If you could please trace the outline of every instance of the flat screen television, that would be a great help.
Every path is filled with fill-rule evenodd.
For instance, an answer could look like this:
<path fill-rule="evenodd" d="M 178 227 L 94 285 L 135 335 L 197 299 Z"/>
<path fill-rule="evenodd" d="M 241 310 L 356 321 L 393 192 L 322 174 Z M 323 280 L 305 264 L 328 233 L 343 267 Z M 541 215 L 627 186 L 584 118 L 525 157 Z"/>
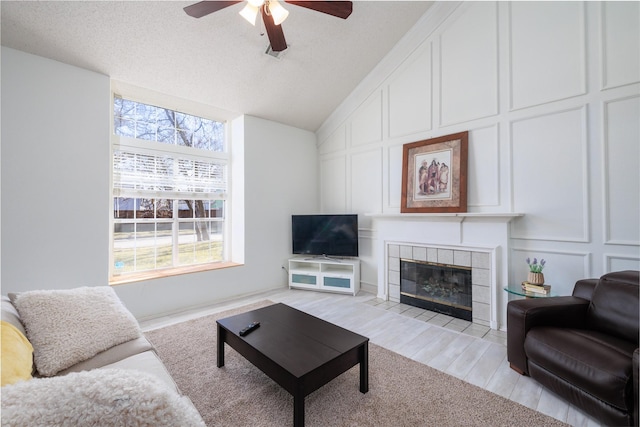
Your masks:
<path fill-rule="evenodd" d="M 358 218 L 356 214 L 341 214 L 339 215 L 292 215 L 292 248 L 293 254 L 299 254 L 344 257 L 358 257 Z"/>

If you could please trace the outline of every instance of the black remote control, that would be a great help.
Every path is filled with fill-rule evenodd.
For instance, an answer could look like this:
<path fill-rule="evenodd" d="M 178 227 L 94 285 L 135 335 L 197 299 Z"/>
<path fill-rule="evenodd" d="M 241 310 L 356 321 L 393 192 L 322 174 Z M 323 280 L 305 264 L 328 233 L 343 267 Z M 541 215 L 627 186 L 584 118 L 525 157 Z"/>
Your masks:
<path fill-rule="evenodd" d="M 246 327 L 242 329 L 239 333 L 240 336 L 244 336 L 256 329 L 260 326 L 260 323 L 258 322 L 253 322 Z"/>

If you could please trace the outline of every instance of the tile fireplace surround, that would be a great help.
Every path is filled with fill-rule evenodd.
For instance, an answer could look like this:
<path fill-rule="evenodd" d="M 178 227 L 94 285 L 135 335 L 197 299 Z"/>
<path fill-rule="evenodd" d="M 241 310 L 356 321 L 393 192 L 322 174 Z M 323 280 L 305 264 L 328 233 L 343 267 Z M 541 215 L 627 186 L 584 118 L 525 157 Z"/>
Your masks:
<path fill-rule="evenodd" d="M 523 214 L 453 213 L 449 214 L 376 214 L 369 215 L 373 220 L 374 242 L 378 268 L 378 298 L 398 302 L 400 298 L 400 259 L 432 262 L 472 268 L 472 314 L 473 322 L 496 329 L 506 330 L 506 309 L 507 297 L 502 288 L 508 284 L 509 248 L 509 221 Z"/>
<path fill-rule="evenodd" d="M 491 288 L 492 266 L 493 251 L 483 251 L 475 249 L 464 249 L 460 248 L 452 249 L 403 244 L 387 243 L 387 255 L 389 301 L 400 302 L 400 260 L 423 261 L 460 267 L 471 267 L 472 273 L 472 314 L 473 322 L 486 326 L 490 326 Z"/>

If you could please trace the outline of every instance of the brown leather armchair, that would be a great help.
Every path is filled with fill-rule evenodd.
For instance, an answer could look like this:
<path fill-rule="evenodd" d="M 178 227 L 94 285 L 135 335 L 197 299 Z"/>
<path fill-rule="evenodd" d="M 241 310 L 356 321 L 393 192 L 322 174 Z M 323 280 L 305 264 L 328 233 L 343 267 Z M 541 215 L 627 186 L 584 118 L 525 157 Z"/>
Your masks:
<path fill-rule="evenodd" d="M 640 271 L 624 271 L 606 274 L 599 279 L 580 279 L 575 285 L 572 296 L 526 299 L 510 301 L 507 307 L 507 357 L 511 367 L 521 374 L 530 376 L 542 385 L 607 425 L 638 425 L 638 395 L 640 312 Z"/>

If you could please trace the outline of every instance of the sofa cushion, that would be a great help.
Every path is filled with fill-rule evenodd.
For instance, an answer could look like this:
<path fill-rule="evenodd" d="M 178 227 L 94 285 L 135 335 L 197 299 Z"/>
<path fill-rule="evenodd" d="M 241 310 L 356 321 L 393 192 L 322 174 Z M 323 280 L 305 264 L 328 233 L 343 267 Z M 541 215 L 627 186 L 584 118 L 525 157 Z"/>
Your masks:
<path fill-rule="evenodd" d="M 125 308 L 113 290 L 107 286 L 85 287 L 67 290 L 48 290 L 24 292 L 15 296 L 14 303 L 27 332 L 27 336 L 34 348 L 34 359 L 37 370 L 43 376 L 51 376 L 62 370 L 91 357 L 114 346 L 139 337 L 141 333 L 138 323 L 131 313 Z"/>
<path fill-rule="evenodd" d="M 538 327 L 530 330 L 526 337 L 524 346 L 530 363 L 537 365 L 601 400 L 624 411 L 630 411 L 633 405 L 632 386 L 632 356 L 635 349 L 635 344 L 595 331 L 579 329 L 544 327 Z"/>
<path fill-rule="evenodd" d="M 1 386 L 15 383 L 19 381 L 27 380 L 31 378 L 33 367 L 33 347 L 24 335 L 13 325 L 5 321 L 0 321 L 1 361 Z"/>
<path fill-rule="evenodd" d="M 638 346 L 640 329 L 640 271 L 623 271 L 603 275 L 593 293 L 587 313 L 587 323 L 589 328 L 633 342 Z"/>
<path fill-rule="evenodd" d="M 105 366 L 104 369 L 119 369 L 139 371 L 154 375 L 175 391 L 181 393 L 177 385 L 165 366 L 155 351 L 147 351 L 142 353 L 131 356 Z"/>
<path fill-rule="evenodd" d="M 58 372 L 57 375 L 65 375 L 72 372 L 78 372 L 101 368 L 131 357 L 141 353 L 147 352 L 155 349 L 152 345 L 143 335 L 137 338 L 114 346 L 89 358 Z"/>

